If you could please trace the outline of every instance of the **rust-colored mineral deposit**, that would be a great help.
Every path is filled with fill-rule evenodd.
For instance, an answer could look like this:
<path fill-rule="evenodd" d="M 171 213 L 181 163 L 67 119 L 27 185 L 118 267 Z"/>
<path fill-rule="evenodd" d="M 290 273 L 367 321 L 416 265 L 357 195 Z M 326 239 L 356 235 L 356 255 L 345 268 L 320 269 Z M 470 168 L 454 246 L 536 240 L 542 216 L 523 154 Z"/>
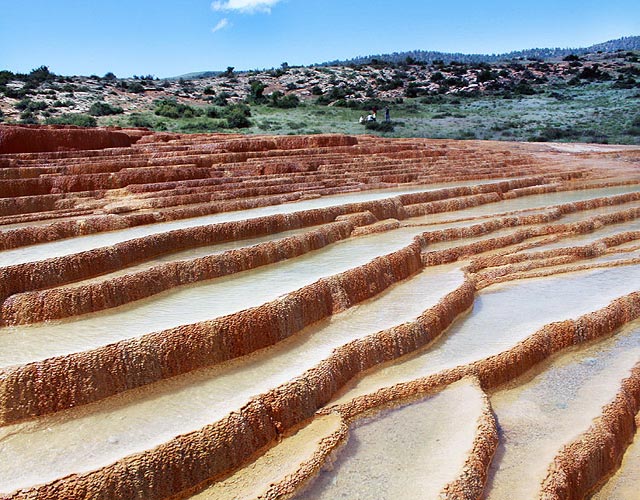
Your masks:
<path fill-rule="evenodd" d="M 411 482 L 410 496 L 416 496 L 410 468 L 396 464 L 418 456 L 433 459 L 429 488 L 450 499 L 508 498 L 509 484 L 498 471 L 518 445 L 517 428 L 555 426 L 533 401 L 508 398 L 555 374 L 561 355 L 576 363 L 576 374 L 604 368 L 621 351 L 628 366 L 600 386 L 561 379 L 552 404 L 571 423 L 571 409 L 599 397 L 593 422 L 572 432 L 554 428 L 553 441 L 532 459 L 546 476 L 533 482 L 529 498 L 580 499 L 596 493 L 619 470 L 629 443 L 639 439 L 640 390 L 640 306 L 640 147 L 583 145 L 579 150 L 559 145 L 316 135 L 279 137 L 214 134 L 185 135 L 124 129 L 0 125 L 0 499 L 324 498 L 359 490 L 397 498 L 393 485 Z M 402 452 L 404 427 L 393 424 L 405 407 L 404 419 L 411 419 L 415 408 L 433 409 L 433 438 L 410 443 L 421 453 Z M 370 422 L 392 430 L 371 444 L 353 430 Z M 475 408 L 461 416 L 454 395 L 473 393 Z M 638 491 L 631 473 L 617 476 L 616 491 Z M 349 488 L 334 479 L 349 458 Z M 562 283 L 570 283 L 565 294 L 546 301 Z M 375 472 L 394 456 L 383 482 Z M 626 350 L 612 351 L 618 338 Z"/>

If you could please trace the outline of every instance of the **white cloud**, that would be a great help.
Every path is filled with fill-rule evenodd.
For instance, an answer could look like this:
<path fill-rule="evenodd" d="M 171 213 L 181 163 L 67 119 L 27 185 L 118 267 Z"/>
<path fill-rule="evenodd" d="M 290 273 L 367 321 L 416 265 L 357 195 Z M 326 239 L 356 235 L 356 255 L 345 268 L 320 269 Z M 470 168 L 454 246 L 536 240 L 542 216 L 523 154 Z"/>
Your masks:
<path fill-rule="evenodd" d="M 229 26 L 229 22 L 227 18 L 223 18 L 217 23 L 215 27 L 212 28 L 212 33 L 214 33 L 223 29 Z"/>
<path fill-rule="evenodd" d="M 237 11 L 243 13 L 248 13 L 261 12 L 270 13 L 272 7 L 281 1 L 279 0 L 216 0 L 211 3 L 211 8 L 216 11 Z"/>

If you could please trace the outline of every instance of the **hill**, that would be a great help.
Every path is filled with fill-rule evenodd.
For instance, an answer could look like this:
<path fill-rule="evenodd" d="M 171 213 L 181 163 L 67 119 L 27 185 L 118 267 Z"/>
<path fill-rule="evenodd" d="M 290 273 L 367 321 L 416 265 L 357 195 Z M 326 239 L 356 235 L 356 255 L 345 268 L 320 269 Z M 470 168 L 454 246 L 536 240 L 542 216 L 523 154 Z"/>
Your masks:
<path fill-rule="evenodd" d="M 397 64 L 408 60 L 423 63 L 432 63 L 436 61 L 442 61 L 446 63 L 457 62 L 470 64 L 481 63 L 493 63 L 514 60 L 541 60 L 545 61 L 562 58 L 571 54 L 580 55 L 601 52 L 634 51 L 640 50 L 640 36 L 631 36 L 608 41 L 583 48 L 536 48 L 499 54 L 469 54 L 419 50 L 356 57 L 348 60 L 336 60 L 319 64 L 319 66 L 331 66 L 344 65 L 349 66 L 367 64 L 378 61 Z"/>
<path fill-rule="evenodd" d="M 236 72 L 232 69 L 202 77 L 157 80 L 152 75 L 121 79 L 110 73 L 103 76 L 55 76 L 45 65 L 23 75 L 0 70 L 0 120 L 8 123 L 131 126 L 171 132 L 240 132 L 254 134 L 332 133 L 339 132 L 350 134 L 375 133 L 389 136 L 505 140 L 535 140 L 637 144 L 640 140 L 640 52 L 619 50 L 612 52 L 599 51 L 583 54 L 571 53 L 563 57 L 548 61 L 522 59 L 491 63 L 472 63 L 436 61 L 425 63 L 405 58 L 398 63 L 374 61 L 370 64 L 350 66 L 282 67 L 266 71 Z M 359 117 L 389 107 L 392 122 L 359 123 Z"/>

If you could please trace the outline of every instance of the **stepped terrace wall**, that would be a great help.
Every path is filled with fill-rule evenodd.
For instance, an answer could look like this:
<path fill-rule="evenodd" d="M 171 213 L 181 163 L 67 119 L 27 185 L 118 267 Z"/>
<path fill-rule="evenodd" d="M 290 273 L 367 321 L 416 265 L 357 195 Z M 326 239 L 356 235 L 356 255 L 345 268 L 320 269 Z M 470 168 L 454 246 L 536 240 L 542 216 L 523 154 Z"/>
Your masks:
<path fill-rule="evenodd" d="M 0 125 L 0 154 L 19 153 L 50 152 L 69 150 L 89 150 L 109 148 L 129 147 L 134 142 L 128 134 L 111 130 L 47 126 L 14 126 Z"/>

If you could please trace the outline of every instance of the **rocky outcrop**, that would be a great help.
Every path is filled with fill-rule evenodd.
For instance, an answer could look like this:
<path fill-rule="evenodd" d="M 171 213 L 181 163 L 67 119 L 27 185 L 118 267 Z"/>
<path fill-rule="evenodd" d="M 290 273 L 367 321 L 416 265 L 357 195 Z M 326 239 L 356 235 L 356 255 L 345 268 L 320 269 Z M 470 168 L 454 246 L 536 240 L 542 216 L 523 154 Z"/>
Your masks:
<path fill-rule="evenodd" d="M 92 150 L 108 148 L 116 148 L 129 147 L 135 141 L 126 133 L 103 129 L 90 129 L 75 127 L 45 126 L 32 126 L 0 125 L 0 154 L 19 153 L 50 152 L 70 150 Z"/>

